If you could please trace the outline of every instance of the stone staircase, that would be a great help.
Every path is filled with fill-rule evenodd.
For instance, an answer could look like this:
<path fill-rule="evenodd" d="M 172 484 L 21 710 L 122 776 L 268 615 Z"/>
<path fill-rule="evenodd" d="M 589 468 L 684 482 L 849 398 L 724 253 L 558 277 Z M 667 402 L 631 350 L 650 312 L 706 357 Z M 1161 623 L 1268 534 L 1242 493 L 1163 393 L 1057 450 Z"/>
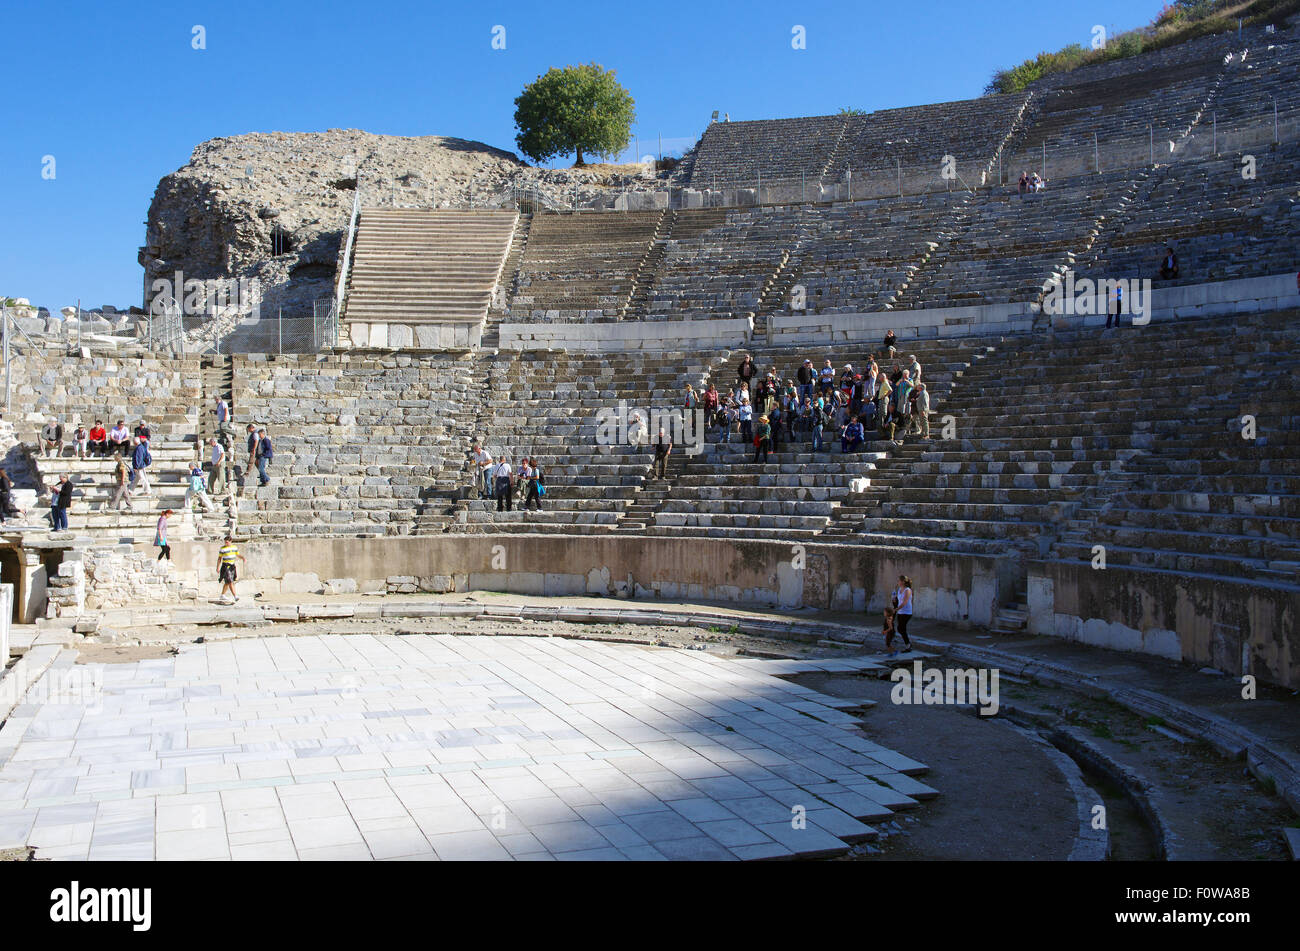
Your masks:
<path fill-rule="evenodd" d="M 366 208 L 361 211 L 349 281 L 345 315 L 347 320 L 373 322 L 483 324 L 506 258 L 511 249 L 517 216 L 515 211 Z"/>

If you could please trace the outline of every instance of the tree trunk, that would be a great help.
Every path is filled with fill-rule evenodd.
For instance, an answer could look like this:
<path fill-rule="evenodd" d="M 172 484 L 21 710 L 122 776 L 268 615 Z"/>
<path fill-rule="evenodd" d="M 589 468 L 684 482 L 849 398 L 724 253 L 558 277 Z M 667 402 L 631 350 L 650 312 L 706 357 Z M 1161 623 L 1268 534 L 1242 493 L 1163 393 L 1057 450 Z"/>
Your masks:
<path fill-rule="evenodd" d="M 576 147 L 576 156 L 575 167 L 580 167 L 584 165 L 583 155 L 581 147 Z"/>

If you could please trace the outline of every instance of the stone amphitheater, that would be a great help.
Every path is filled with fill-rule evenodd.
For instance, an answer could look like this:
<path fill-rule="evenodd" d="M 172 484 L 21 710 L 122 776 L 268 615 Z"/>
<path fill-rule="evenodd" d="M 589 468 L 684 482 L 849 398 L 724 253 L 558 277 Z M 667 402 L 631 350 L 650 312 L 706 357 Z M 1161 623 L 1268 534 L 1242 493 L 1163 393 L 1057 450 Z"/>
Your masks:
<path fill-rule="evenodd" d="M 801 685 L 796 674 L 881 674 L 898 665 L 876 633 L 899 576 L 912 579 L 922 657 L 943 655 L 956 637 L 987 665 L 1034 667 L 1014 646 L 1058 642 L 1089 656 L 1246 678 L 1285 694 L 1300 683 L 1300 102 L 1300 26 L 1216 37 L 1043 80 L 1022 93 L 855 115 L 712 123 L 674 171 L 586 189 L 568 208 L 503 152 L 423 169 L 429 200 L 397 195 L 413 146 L 347 132 L 349 154 L 371 158 L 300 171 L 312 137 L 246 136 L 196 151 L 196 161 L 159 185 L 141 258 L 149 281 L 181 269 L 202 279 L 260 275 L 290 319 L 233 315 L 218 334 L 191 320 L 188 348 L 150 335 L 44 333 L 39 321 L 18 321 L 0 444 L 22 516 L 0 527 L 7 672 L 0 689 L 0 847 L 30 847 L 49 858 L 431 857 L 756 858 L 839 855 L 877 839 L 873 825 L 934 796 L 921 761 L 862 737 L 857 703 Z M 917 360 L 930 397 L 931 437 L 875 438 L 846 454 L 829 426 L 823 452 L 800 430 L 765 458 L 717 425 L 678 445 L 660 478 L 645 440 L 601 438 L 609 413 L 681 411 L 686 387 L 732 392 L 743 357 L 787 380 L 802 365 L 866 368 L 892 330 L 903 365 Z M 149 422 L 154 493 L 113 507 L 112 460 L 42 455 L 38 432 L 51 415 L 64 423 Z M 1222 713 L 1151 696 L 1131 704 L 1244 757 L 1296 807 L 1295 752 Z M 807 648 L 722 651 L 525 638 L 527 623 L 721 630 Z M 541 508 L 504 510 L 481 493 L 473 447 L 535 462 L 547 487 Z M 233 408 L 230 486 L 210 512 L 188 504 L 189 466 L 208 463 L 218 398 Z M 93 700 L 38 703 L 83 650 L 173 647 L 173 652 L 100 669 Z M 1081 295 L 1077 312 L 1056 313 L 1044 303 L 1061 285 L 1151 280 L 1145 311 L 1108 330 L 1109 298 Z M 203 171 L 256 160 L 296 169 L 280 195 L 244 201 Z M 478 618 L 500 635 L 405 639 L 381 621 Z M 242 550 L 238 603 L 219 603 L 215 553 L 229 532 Z M 246 470 L 245 424 L 265 425 L 276 449 L 267 486 Z M 66 533 L 44 523 L 49 485 L 66 473 L 77 486 Z M 1219 133 L 1275 112 L 1281 115 L 1250 142 Z M 155 521 L 169 507 L 171 560 L 156 562 Z M 1046 189 L 1026 194 L 1015 183 L 1021 169 L 1044 170 Z M 807 835 L 790 832 L 791 802 L 807 802 Z M 1167 246 L 1179 255 L 1178 277 L 1158 275 Z M 1102 159 L 1096 141 L 1139 143 Z M 1097 852 L 1084 828 L 1069 855 Z M 211 825 L 189 827 L 193 808 L 213 811 Z M 504 802 L 509 833 L 492 823 Z"/>

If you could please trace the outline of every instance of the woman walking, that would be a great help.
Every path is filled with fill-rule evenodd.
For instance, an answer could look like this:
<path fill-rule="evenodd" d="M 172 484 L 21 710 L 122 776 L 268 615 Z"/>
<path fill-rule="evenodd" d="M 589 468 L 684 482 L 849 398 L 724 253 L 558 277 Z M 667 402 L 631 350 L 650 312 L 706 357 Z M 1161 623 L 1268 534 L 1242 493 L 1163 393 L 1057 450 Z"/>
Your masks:
<path fill-rule="evenodd" d="M 164 557 L 171 562 L 171 550 L 167 538 L 168 517 L 173 514 L 173 510 L 167 509 L 162 512 L 157 522 L 156 536 L 154 545 L 160 549 L 157 561 L 161 561 Z"/>
<path fill-rule="evenodd" d="M 909 578 L 904 575 L 899 575 L 898 586 L 893 593 L 892 602 L 895 611 L 897 629 L 904 642 L 904 652 L 911 651 L 911 644 L 907 631 L 907 627 L 913 613 L 913 594 L 912 583 Z"/>

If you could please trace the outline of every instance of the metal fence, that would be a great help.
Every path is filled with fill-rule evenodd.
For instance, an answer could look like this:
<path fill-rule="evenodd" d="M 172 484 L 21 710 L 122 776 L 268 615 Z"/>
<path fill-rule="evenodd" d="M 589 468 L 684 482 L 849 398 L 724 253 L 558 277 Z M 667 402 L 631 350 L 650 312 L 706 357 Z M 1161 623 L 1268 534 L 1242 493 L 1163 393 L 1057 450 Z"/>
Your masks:
<path fill-rule="evenodd" d="M 1034 172 L 1049 180 L 1234 155 L 1300 139 L 1300 108 L 1277 104 L 1252 116 L 1205 114 L 1193 130 L 1173 132 L 1152 122 L 1135 121 L 1129 134 L 1028 138 L 996 154 L 963 152 L 959 147 L 921 160 L 914 157 L 860 167 L 849 165 L 822 173 L 769 173 L 761 167 L 717 175 L 696 167 L 689 186 L 679 186 L 651 180 L 618 191 L 583 185 L 563 189 L 520 182 L 487 197 L 474 198 L 467 188 L 464 199 L 438 199 L 432 187 L 388 183 L 381 186 L 358 186 L 358 201 L 366 207 L 467 209 L 484 208 L 513 208 L 528 212 L 649 210 L 661 208 L 716 208 L 922 196 L 936 193 L 1014 187 L 1021 171 Z"/>

